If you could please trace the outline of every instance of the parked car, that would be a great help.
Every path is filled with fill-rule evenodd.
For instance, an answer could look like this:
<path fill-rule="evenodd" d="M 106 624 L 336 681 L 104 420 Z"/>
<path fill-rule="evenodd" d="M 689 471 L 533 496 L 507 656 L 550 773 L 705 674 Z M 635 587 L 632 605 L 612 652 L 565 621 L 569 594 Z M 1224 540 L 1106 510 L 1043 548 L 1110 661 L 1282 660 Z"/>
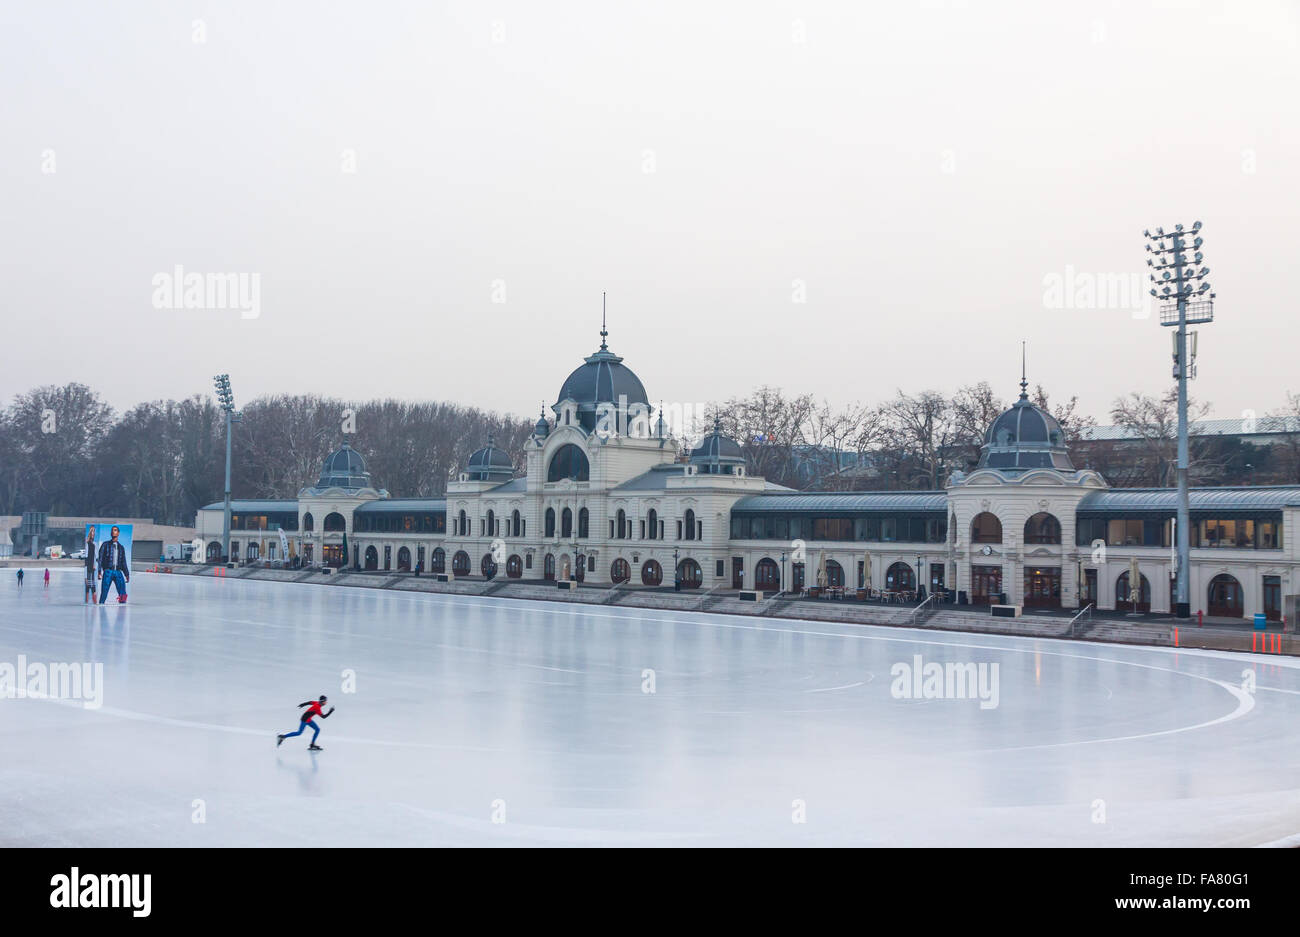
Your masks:
<path fill-rule="evenodd" d="M 84 548 L 71 554 L 71 559 L 85 559 L 87 555 L 87 551 Z"/>

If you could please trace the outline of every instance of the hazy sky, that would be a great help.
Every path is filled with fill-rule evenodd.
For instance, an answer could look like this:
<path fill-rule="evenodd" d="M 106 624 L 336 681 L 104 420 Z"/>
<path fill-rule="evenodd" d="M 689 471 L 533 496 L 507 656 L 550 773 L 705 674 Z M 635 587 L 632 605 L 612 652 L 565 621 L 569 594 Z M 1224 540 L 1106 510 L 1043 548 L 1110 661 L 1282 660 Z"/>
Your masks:
<path fill-rule="evenodd" d="M 211 390 L 211 374 L 230 372 L 238 403 L 270 391 L 453 400 L 531 416 L 599 341 L 601 290 L 608 291 L 610 344 L 640 375 L 654 401 L 697 403 L 745 393 L 764 382 L 841 403 L 988 380 L 1008 399 L 1018 390 L 1020 340 L 1029 341 L 1030 378 L 1057 396 L 1074 394 L 1103 423 L 1117 394 L 1160 391 L 1170 382 L 1169 331 L 1125 308 L 1047 308 L 1052 278 L 1144 275 L 1143 227 L 1202 220 L 1219 321 L 1202 328 L 1196 394 L 1223 416 L 1275 408 L 1295 389 L 1296 301 L 1288 286 L 1300 256 L 1300 3 L 784 2 L 260 2 L 11 2 L 0 8 L 0 302 L 4 318 L 0 403 L 37 384 L 84 380 L 117 406 Z M 245 319 L 237 309 L 155 309 L 154 275 L 185 271 L 258 275 L 261 315 Z"/>

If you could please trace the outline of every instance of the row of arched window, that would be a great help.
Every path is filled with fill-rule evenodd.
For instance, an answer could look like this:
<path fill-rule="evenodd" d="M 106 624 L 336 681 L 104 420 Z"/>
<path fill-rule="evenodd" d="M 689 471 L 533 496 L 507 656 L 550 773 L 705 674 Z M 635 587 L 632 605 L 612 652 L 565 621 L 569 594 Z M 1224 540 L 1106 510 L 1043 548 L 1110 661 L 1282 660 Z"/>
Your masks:
<path fill-rule="evenodd" d="M 1062 544 L 1061 526 L 1059 520 L 1049 513 L 1039 512 L 1030 517 L 1026 522 L 1024 529 L 1024 543 L 1029 544 Z M 983 512 L 976 515 L 972 521 L 970 530 L 972 543 L 999 544 L 1003 542 L 1003 531 L 1001 521 L 994 513 Z M 956 530 L 955 516 L 951 529 Z"/>

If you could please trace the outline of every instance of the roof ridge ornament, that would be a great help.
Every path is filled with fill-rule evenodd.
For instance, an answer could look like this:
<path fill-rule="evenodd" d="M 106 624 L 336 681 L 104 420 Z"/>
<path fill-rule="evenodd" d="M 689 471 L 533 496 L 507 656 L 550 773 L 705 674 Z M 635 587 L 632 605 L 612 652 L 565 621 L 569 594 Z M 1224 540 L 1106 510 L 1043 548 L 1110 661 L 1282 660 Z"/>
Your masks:
<path fill-rule="evenodd" d="M 608 334 L 606 322 L 606 293 L 602 290 L 602 326 L 600 334 L 602 339 L 600 349 L 602 351 L 608 351 L 606 339 Z"/>
<path fill-rule="evenodd" d="M 1026 348 L 1026 342 L 1022 340 L 1022 379 L 1020 383 L 1021 390 L 1020 397 L 1021 400 L 1028 400 L 1027 387 Z"/>

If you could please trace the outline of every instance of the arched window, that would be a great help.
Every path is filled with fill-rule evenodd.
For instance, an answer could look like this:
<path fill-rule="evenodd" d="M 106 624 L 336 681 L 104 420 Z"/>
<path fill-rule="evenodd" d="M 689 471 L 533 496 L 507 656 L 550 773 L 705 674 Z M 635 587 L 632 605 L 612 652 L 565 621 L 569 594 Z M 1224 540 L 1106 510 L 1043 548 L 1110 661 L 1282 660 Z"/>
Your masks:
<path fill-rule="evenodd" d="M 511 518 L 511 535 L 514 537 L 521 537 L 520 521 L 521 523 L 520 512 L 517 510 L 513 510 Z"/>
<path fill-rule="evenodd" d="M 781 571 L 776 561 L 770 558 L 763 558 L 755 568 L 755 588 L 762 591 L 775 591 L 780 589 Z"/>
<path fill-rule="evenodd" d="M 481 562 L 481 570 L 482 574 L 486 579 L 490 579 L 494 578 L 498 570 L 498 565 L 495 561 L 490 553 L 483 555 Z"/>
<path fill-rule="evenodd" d="M 440 547 L 433 549 L 431 556 L 431 571 L 437 573 L 441 573 L 445 572 L 445 551 Z"/>
<path fill-rule="evenodd" d="M 685 540 L 694 540 L 696 530 L 695 515 L 693 510 L 688 509 L 685 514 Z"/>
<path fill-rule="evenodd" d="M 589 463 L 585 454 L 577 445 L 567 444 L 560 447 L 552 457 L 548 467 L 547 482 L 554 482 L 566 479 L 577 481 L 589 481 Z"/>
<path fill-rule="evenodd" d="M 1239 581 L 1230 574 L 1223 573 L 1215 576 L 1209 583 L 1208 592 L 1208 614 L 1212 616 L 1235 617 L 1243 617 L 1243 593 Z"/>
<path fill-rule="evenodd" d="M 555 513 L 553 508 L 547 508 L 545 515 L 545 531 L 544 536 L 552 539 L 555 535 Z"/>
<path fill-rule="evenodd" d="M 1025 524 L 1024 539 L 1025 544 L 1062 544 L 1061 525 L 1055 516 L 1045 512 L 1035 513 Z"/>
<path fill-rule="evenodd" d="M 827 585 L 831 587 L 843 587 L 845 583 L 845 575 L 842 566 L 837 561 L 831 560 L 826 563 L 825 569 L 827 581 Z"/>
<path fill-rule="evenodd" d="M 493 510 L 489 509 L 487 512 L 486 521 L 486 536 L 495 536 L 496 532 L 495 523 L 495 515 Z"/>
<path fill-rule="evenodd" d="M 507 560 L 507 565 L 506 570 L 508 578 L 521 578 L 523 569 L 523 563 L 521 558 L 517 555 L 511 555 Z"/>
<path fill-rule="evenodd" d="M 463 551 L 457 551 L 453 558 L 453 564 L 452 571 L 454 575 L 461 576 L 465 576 L 470 574 L 471 566 L 471 561 L 468 553 Z"/>
<path fill-rule="evenodd" d="M 365 570 L 378 570 L 378 553 L 376 547 L 372 546 L 367 547 L 364 554 Z"/>
<path fill-rule="evenodd" d="M 647 517 L 647 539 L 657 539 L 658 522 L 657 513 L 654 509 L 649 509 Z"/>
<path fill-rule="evenodd" d="M 995 514 L 987 512 L 982 512 L 973 519 L 971 526 L 971 543 L 1002 543 L 1002 524 Z"/>
<path fill-rule="evenodd" d="M 457 532 L 459 536 L 467 536 L 469 532 L 468 529 L 468 523 L 466 510 L 459 510 Z"/>
<path fill-rule="evenodd" d="M 628 535 L 627 530 L 627 524 L 625 510 L 619 509 L 616 515 L 617 539 L 626 539 Z"/>
<path fill-rule="evenodd" d="M 556 563 L 555 558 L 553 554 L 547 554 L 544 559 L 544 579 L 548 581 L 555 581 Z"/>
<path fill-rule="evenodd" d="M 1139 590 L 1130 590 L 1130 573 L 1126 570 L 1116 579 L 1116 609 L 1125 611 L 1150 612 L 1151 592 L 1150 582 L 1144 574 L 1140 575 L 1140 585 Z M 1136 591 L 1137 595 L 1131 594 Z"/>
<path fill-rule="evenodd" d="M 886 571 L 884 587 L 886 591 L 910 591 L 915 589 L 915 572 L 909 564 L 902 562 L 895 562 Z"/>
<path fill-rule="evenodd" d="M 397 570 L 410 572 L 411 567 L 411 555 L 408 547 L 403 546 L 398 550 L 397 559 Z"/>
<path fill-rule="evenodd" d="M 323 530 L 326 532 L 341 532 L 346 530 L 346 523 L 343 515 L 337 512 L 331 512 L 325 518 L 323 524 Z"/>
<path fill-rule="evenodd" d="M 615 559 L 611 566 L 611 580 L 615 583 L 622 583 L 630 580 L 630 567 L 627 561 L 622 558 Z"/>
<path fill-rule="evenodd" d="M 302 531 L 314 531 L 314 518 L 311 512 L 308 512 L 303 515 L 302 526 Z"/>
<path fill-rule="evenodd" d="M 571 538 L 573 534 L 573 514 L 571 508 L 565 507 L 562 512 L 561 517 L 561 536 L 564 538 Z"/>
<path fill-rule="evenodd" d="M 656 560 L 647 560 L 642 564 L 641 573 L 642 583 L 649 586 L 657 586 L 662 583 L 663 573 L 661 565 Z"/>
<path fill-rule="evenodd" d="M 589 538 L 589 513 L 587 508 L 584 507 L 579 509 L 578 516 L 578 530 L 577 537 L 581 539 Z"/>
<path fill-rule="evenodd" d="M 681 560 L 678 566 L 678 575 L 682 588 L 689 589 L 699 588 L 702 583 L 702 570 L 698 562 L 689 557 Z"/>

